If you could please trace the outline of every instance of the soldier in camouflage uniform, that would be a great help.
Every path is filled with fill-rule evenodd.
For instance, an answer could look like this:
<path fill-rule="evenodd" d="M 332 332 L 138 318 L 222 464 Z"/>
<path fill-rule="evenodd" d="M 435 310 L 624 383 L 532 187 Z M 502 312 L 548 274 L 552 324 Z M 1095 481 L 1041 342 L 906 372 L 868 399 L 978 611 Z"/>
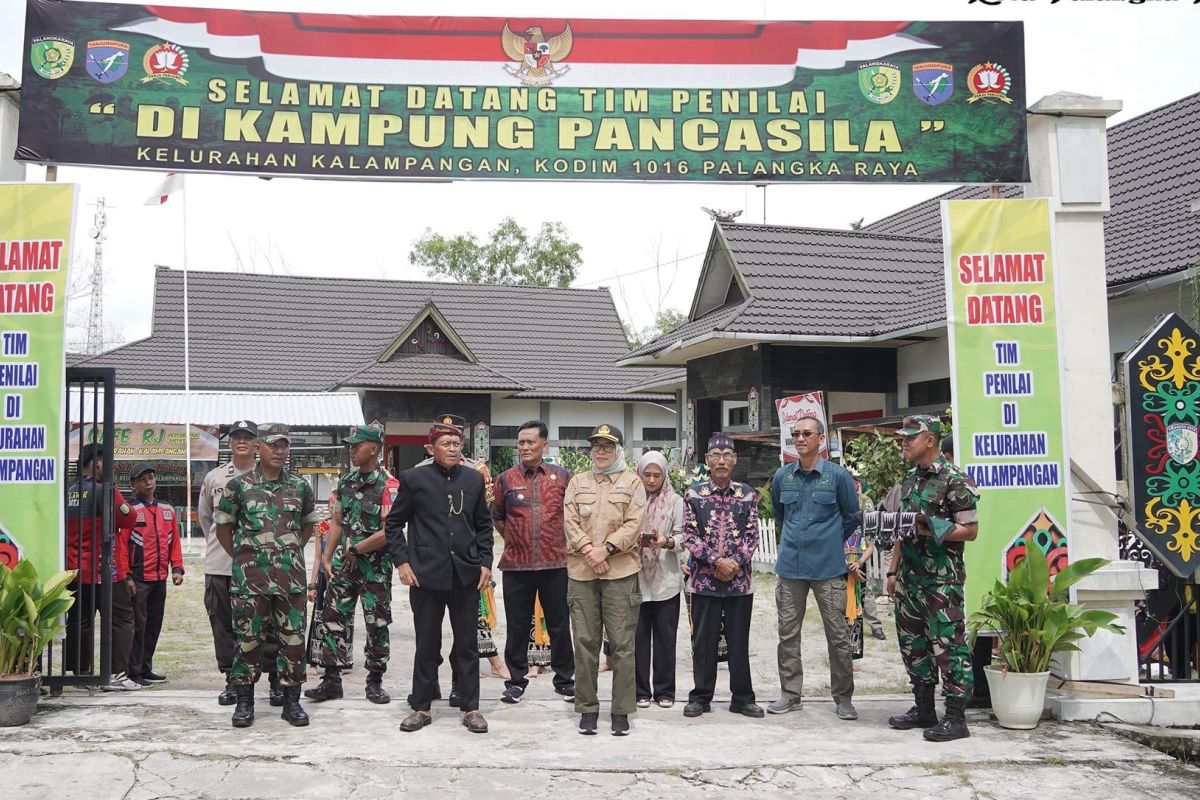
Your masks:
<path fill-rule="evenodd" d="M 276 422 L 259 428 L 259 466 L 229 482 L 214 514 L 219 542 L 232 557 L 231 594 L 233 624 L 236 647 L 229 680 L 237 693 L 237 705 L 231 720 L 234 727 L 248 727 L 254 723 L 253 685 L 259 669 L 261 648 L 272 637 L 278 642 L 277 672 L 286 697 L 281 718 L 296 726 L 308 725 L 309 719 L 299 703 L 300 687 L 306 677 L 303 657 L 306 583 L 303 551 L 318 518 L 312 490 L 304 480 L 286 468 L 290 445 L 288 426 Z"/>
<path fill-rule="evenodd" d="M 921 513 L 917 536 L 896 542 L 888 575 L 888 591 L 896 600 L 896 623 L 901 652 L 917 702 L 907 713 L 889 718 L 889 725 L 898 729 L 923 728 L 926 741 L 948 741 L 970 736 L 965 721 L 965 708 L 972 691 L 971 653 L 966 641 L 964 587 L 966 577 L 963 559 L 964 542 L 977 538 L 977 493 L 964 472 L 941 454 L 938 441 L 945 428 L 937 417 L 922 415 L 906 418 L 898 435 L 903 437 L 903 456 L 912 466 L 901 486 L 902 510 Z M 934 690 L 940 674 L 946 712 L 939 723 L 934 707 Z"/>
<path fill-rule="evenodd" d="M 371 426 L 357 426 L 342 442 L 350 446 L 351 470 L 340 477 L 330 511 L 331 534 L 326 553 L 334 553 L 326 568 L 330 577 L 321 618 L 320 662 L 326 669 L 319 687 L 305 692 L 306 697 L 318 701 L 341 698 L 343 694 L 339 667 L 349 662 L 356 600 L 361 597 L 366 634 L 364 656 L 367 669 L 366 698 L 373 703 L 384 704 L 391 700 L 381 684 L 390 653 L 388 625 L 391 621 L 392 569 L 383 524 L 395 492 L 387 486 L 392 477 L 378 464 L 383 445 L 383 431 Z M 346 547 L 337 547 L 344 534 Z"/>

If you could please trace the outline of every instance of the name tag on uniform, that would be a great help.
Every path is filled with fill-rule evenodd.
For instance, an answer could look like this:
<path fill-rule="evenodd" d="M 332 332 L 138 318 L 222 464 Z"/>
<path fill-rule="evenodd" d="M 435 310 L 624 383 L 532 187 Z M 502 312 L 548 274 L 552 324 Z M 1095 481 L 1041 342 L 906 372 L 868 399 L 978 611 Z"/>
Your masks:
<path fill-rule="evenodd" d="M 161 513 L 164 520 L 169 521 L 173 519 L 173 512 L 169 510 L 165 510 Z"/>

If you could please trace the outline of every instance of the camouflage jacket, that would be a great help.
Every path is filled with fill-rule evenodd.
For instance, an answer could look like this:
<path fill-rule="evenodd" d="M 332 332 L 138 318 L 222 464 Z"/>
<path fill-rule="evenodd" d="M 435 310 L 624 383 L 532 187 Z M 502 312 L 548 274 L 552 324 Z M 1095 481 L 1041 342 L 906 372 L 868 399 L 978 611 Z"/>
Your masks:
<path fill-rule="evenodd" d="M 306 588 L 303 528 L 318 521 L 313 493 L 309 485 L 295 473 L 285 470 L 276 481 L 267 480 L 257 466 L 256 468 L 228 482 L 214 515 L 214 523 L 233 525 L 233 558 L 230 593 L 241 596 L 303 593 Z"/>
<path fill-rule="evenodd" d="M 383 529 L 383 521 L 390 509 L 396 488 L 388 488 L 396 481 L 381 466 L 364 475 L 357 467 L 340 476 L 329 511 L 331 515 L 336 515 L 342 529 L 340 545 L 333 558 L 333 569 L 341 569 L 342 556 L 350 545 L 360 543 L 370 535 Z M 391 566 L 386 546 L 362 556 L 359 560 L 360 567 L 368 580 L 382 581 L 389 576 Z"/>
<path fill-rule="evenodd" d="M 913 511 L 963 524 L 973 523 L 978 519 L 976 509 L 978 494 L 961 468 L 940 454 L 928 469 L 915 464 L 909 471 L 901 485 L 902 511 Z M 931 536 L 919 536 L 912 539 L 901 540 L 900 580 L 905 583 L 964 584 L 966 575 L 963 560 L 963 542 L 946 542 L 940 545 Z"/>

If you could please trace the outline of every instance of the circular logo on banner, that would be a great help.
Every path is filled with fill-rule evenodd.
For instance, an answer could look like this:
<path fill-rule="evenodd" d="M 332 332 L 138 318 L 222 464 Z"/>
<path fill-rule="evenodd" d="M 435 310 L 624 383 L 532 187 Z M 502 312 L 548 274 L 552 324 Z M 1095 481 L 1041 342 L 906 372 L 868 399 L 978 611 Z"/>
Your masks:
<path fill-rule="evenodd" d="M 30 49 L 30 56 L 31 64 L 38 75 L 47 79 L 56 80 L 67 74 L 73 62 L 75 47 L 73 40 L 60 36 L 51 35 L 33 38 Z"/>
<path fill-rule="evenodd" d="M 1001 102 L 1006 103 L 1012 103 L 1012 99 L 1007 96 L 1011 87 L 1011 77 L 1006 68 L 995 62 L 984 62 L 973 67 L 968 74 L 968 88 L 972 96 L 968 99 L 968 103 L 973 103 L 981 100 L 991 103 Z"/>
<path fill-rule="evenodd" d="M 187 81 L 183 77 L 187 70 L 189 65 L 187 53 L 178 45 L 171 43 L 160 43 L 147 50 L 143 60 L 143 67 L 146 73 L 146 77 L 142 79 L 142 83 L 158 80 L 168 80 L 177 82 L 182 85 L 187 85 Z"/>

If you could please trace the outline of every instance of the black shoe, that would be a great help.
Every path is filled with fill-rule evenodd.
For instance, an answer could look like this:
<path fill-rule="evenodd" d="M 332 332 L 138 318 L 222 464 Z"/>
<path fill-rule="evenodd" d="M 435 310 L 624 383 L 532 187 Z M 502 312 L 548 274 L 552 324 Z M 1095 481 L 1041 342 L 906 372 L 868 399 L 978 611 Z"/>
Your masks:
<path fill-rule="evenodd" d="M 878 640 L 886 640 L 887 637 L 885 631 L 881 628 L 873 628 L 872 633 L 873 637 Z"/>
<path fill-rule="evenodd" d="M 586 712 L 581 715 L 578 726 L 579 733 L 586 735 L 594 735 L 597 733 L 598 717 L 598 712 Z"/>
<path fill-rule="evenodd" d="M 218 704 L 224 706 L 234 705 L 237 701 L 237 695 L 235 687 L 227 682 L 223 691 L 218 696 Z"/>
<path fill-rule="evenodd" d="M 254 721 L 254 688 L 252 684 L 239 684 L 234 687 L 236 698 L 236 707 L 231 719 L 233 727 L 250 727 Z"/>
<path fill-rule="evenodd" d="M 738 705 L 731 703 L 728 709 L 733 713 L 735 713 L 752 718 L 763 718 L 765 713 L 761 706 L 754 702 Z"/>
<path fill-rule="evenodd" d="M 340 674 L 337 669 L 327 669 L 317 687 L 304 691 L 304 697 L 319 702 L 335 699 L 342 699 L 344 695 Z M 272 692 L 276 690 L 277 684 L 272 683 Z M 273 699 L 271 705 L 275 705 Z"/>
<path fill-rule="evenodd" d="M 500 700 L 507 704 L 518 704 L 523 700 L 524 691 L 521 687 L 515 686 L 507 688 L 502 694 Z"/>
<path fill-rule="evenodd" d="M 628 735 L 630 728 L 628 719 L 628 715 L 611 714 L 611 727 L 612 735 L 617 736 L 623 736 Z"/>
<path fill-rule="evenodd" d="M 284 689 L 279 683 L 276 675 L 273 673 L 268 676 L 269 680 L 269 705 L 273 707 L 283 707 L 286 701 Z"/>
<path fill-rule="evenodd" d="M 455 708 L 461 708 L 461 700 L 456 687 L 452 687 L 451 690 L 448 701 L 450 707 Z"/>
<path fill-rule="evenodd" d="M 686 704 L 683 713 L 685 717 L 698 717 L 711 711 L 711 707 L 709 703 L 703 703 L 696 701 L 691 701 Z"/>
<path fill-rule="evenodd" d="M 130 680 L 134 682 L 143 687 L 147 687 L 152 685 L 150 682 L 141 676 L 128 676 Z"/>
<path fill-rule="evenodd" d="M 942 719 L 935 725 L 925 730 L 923 736 L 927 741 L 938 742 L 945 742 L 969 737 L 969 732 L 965 720 L 965 701 L 961 699 L 953 699 L 947 698 L 945 702 L 945 713 Z"/>
<path fill-rule="evenodd" d="M 149 683 L 154 684 L 166 682 L 167 678 L 164 676 L 148 670 L 140 675 L 141 678 Z"/>
<path fill-rule="evenodd" d="M 283 689 L 285 702 L 281 714 L 281 718 L 293 726 L 300 727 L 307 726 L 311 720 L 300 704 L 300 686 L 288 686 Z"/>
<path fill-rule="evenodd" d="M 370 671 L 366 681 L 365 695 L 367 700 L 376 704 L 389 704 L 391 699 L 390 696 L 382 687 L 382 672 Z"/>
<path fill-rule="evenodd" d="M 914 687 L 915 704 L 904 714 L 890 717 L 887 722 L 893 729 L 906 730 L 917 728 L 930 728 L 938 723 L 936 712 L 934 706 L 934 684 L 922 684 Z"/>
<path fill-rule="evenodd" d="M 561 696 L 564 701 L 569 702 L 573 702 L 575 698 L 575 687 L 573 683 L 572 685 L 563 687 L 555 687 L 555 692 Z"/>

